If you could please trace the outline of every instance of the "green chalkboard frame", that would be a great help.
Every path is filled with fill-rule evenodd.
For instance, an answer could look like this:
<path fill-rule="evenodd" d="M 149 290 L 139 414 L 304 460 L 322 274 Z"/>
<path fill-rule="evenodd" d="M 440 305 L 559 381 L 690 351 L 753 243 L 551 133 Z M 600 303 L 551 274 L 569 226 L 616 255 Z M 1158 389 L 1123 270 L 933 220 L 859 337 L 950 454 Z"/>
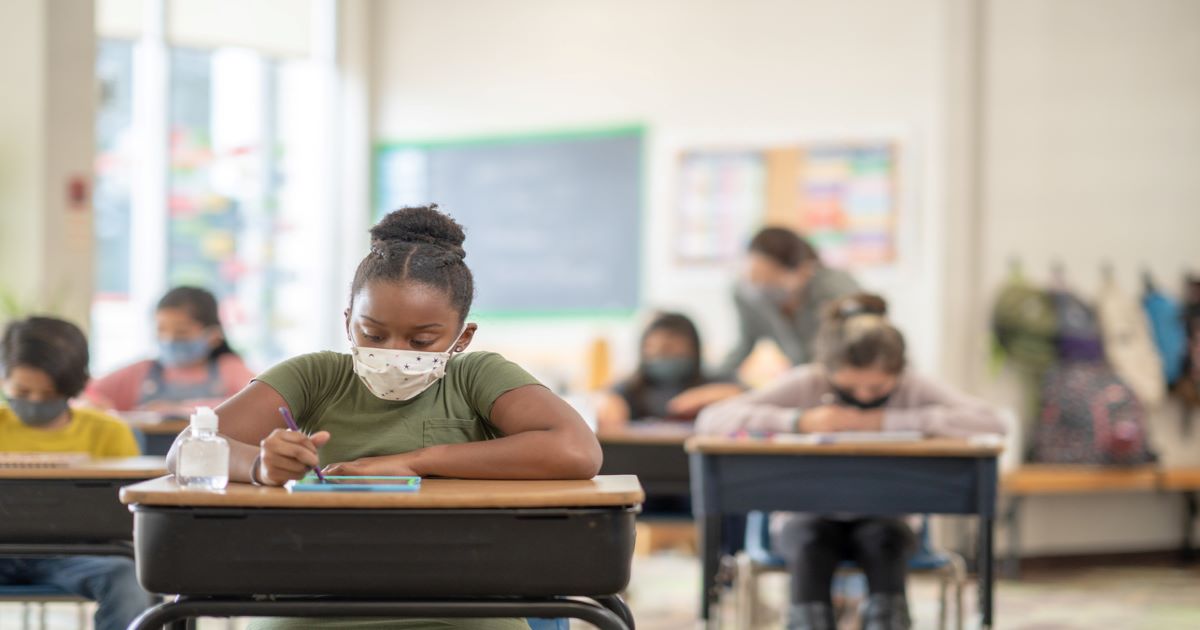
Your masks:
<path fill-rule="evenodd" d="M 642 138 L 640 154 L 641 168 L 640 204 L 643 210 L 638 246 L 640 252 L 646 252 L 647 222 L 644 211 L 648 204 L 646 183 L 649 173 L 646 144 L 647 126 L 640 123 L 626 123 L 602 127 L 576 128 L 490 134 L 473 136 L 461 136 L 403 140 L 383 140 L 374 142 L 370 171 L 371 204 L 368 210 L 369 221 L 372 225 L 380 219 L 380 184 L 378 177 L 381 158 L 388 152 L 399 150 L 421 149 L 564 140 L 579 140 L 636 134 Z M 594 309 L 547 311 L 504 310 L 500 311 L 475 310 L 470 313 L 472 318 L 497 321 L 542 320 L 607 320 L 626 321 L 635 316 L 645 303 L 645 284 L 643 275 L 640 268 L 637 279 L 637 305 L 631 309 Z M 641 256 L 642 265 L 646 256 Z"/>

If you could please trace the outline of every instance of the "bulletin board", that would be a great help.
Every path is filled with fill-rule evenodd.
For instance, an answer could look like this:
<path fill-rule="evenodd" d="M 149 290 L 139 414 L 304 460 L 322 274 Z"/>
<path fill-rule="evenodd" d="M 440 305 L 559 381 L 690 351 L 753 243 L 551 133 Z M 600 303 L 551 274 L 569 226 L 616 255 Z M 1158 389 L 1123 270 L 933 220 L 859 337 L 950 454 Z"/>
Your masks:
<path fill-rule="evenodd" d="M 476 314 L 507 316 L 631 314 L 638 307 L 642 221 L 643 128 L 628 127 L 514 136 L 385 143 L 376 146 L 374 165 L 374 219 L 400 207 L 436 203 L 465 227 L 467 260 L 475 276 L 477 293 L 474 310 Z"/>
<path fill-rule="evenodd" d="M 746 149 L 684 151 L 681 156 L 677 210 L 678 239 L 675 256 L 682 262 L 724 262 L 738 256 L 755 229 L 762 224 L 790 227 L 805 235 L 820 252 L 823 260 L 834 267 L 851 268 L 882 266 L 895 262 L 898 218 L 898 145 L 890 140 L 809 143 Z"/>

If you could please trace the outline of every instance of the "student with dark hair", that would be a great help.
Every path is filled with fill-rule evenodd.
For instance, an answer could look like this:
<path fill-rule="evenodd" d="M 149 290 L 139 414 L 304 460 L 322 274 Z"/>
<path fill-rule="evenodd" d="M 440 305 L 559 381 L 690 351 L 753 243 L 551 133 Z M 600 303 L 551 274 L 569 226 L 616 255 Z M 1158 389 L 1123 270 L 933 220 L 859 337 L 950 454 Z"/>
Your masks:
<path fill-rule="evenodd" d="M 227 343 L 219 317 L 217 300 L 212 293 L 202 288 L 182 286 L 171 290 L 160 299 L 155 312 L 159 350 L 157 359 L 140 361 L 94 381 L 87 389 L 85 396 L 92 404 L 117 411 L 148 410 L 187 415 L 196 406 L 215 406 L 239 391 L 253 378 L 253 374 Z"/>
<path fill-rule="evenodd" d="M 992 406 L 907 370 L 904 336 L 887 320 L 885 300 L 872 294 L 856 294 L 839 299 L 830 305 L 816 345 L 816 363 L 797 367 L 769 386 L 706 408 L 697 420 L 698 433 L 728 434 L 743 430 L 770 432 L 918 431 L 927 436 L 964 437 L 983 433 L 1004 434 L 1005 424 Z M 787 561 L 792 580 L 788 626 L 789 630 L 835 630 L 830 589 L 836 567 L 844 560 L 855 560 L 868 579 L 869 593 L 863 612 L 864 630 L 898 630 L 910 628 L 905 588 L 907 559 L 914 545 L 913 535 L 907 524 L 899 518 L 867 515 L 831 515 L 776 513 L 771 518 L 772 545 Z"/>
<path fill-rule="evenodd" d="M 479 327 L 467 319 L 474 294 L 473 276 L 466 264 L 462 227 L 435 207 L 406 208 L 388 214 L 371 231 L 371 248 L 356 270 L 344 316 L 350 353 L 321 352 L 290 358 L 266 371 L 239 393 L 217 408 L 221 432 L 230 442 L 230 480 L 277 486 L 303 475 L 313 465 L 339 475 L 409 475 L 486 479 L 588 479 L 598 472 L 602 455 L 595 436 L 575 410 L 517 365 L 492 352 L 465 352 Z M 354 627 L 529 629 L 524 619 L 446 620 L 355 622 Z M 262 621 L 254 627 L 289 628 L 347 627 L 345 620 L 277 620 Z M 278 409 L 287 406 L 303 432 L 288 431 Z M 168 467 L 174 468 L 178 442 L 168 457 Z"/>
<path fill-rule="evenodd" d="M 125 457 L 139 455 L 139 450 L 131 430 L 121 421 L 94 410 L 72 408 L 68 401 L 81 392 L 88 379 L 88 347 L 86 338 L 79 328 L 65 321 L 47 317 L 31 317 L 9 324 L 0 343 L 0 367 L 3 371 L 4 406 L 0 406 L 0 452 L 42 452 L 83 453 L 95 457 Z M 103 557 L 21 558 L 0 558 L 0 584 L 50 584 L 100 603 L 94 618 L 97 630 L 122 630 L 153 602 L 136 581 L 133 562 L 126 558 Z"/>
<path fill-rule="evenodd" d="M 823 309 L 829 301 L 858 290 L 858 285 L 848 273 L 825 266 L 810 243 L 791 230 L 778 227 L 768 227 L 758 231 L 749 244 L 745 279 L 735 288 L 734 297 L 739 323 L 739 340 L 723 362 L 720 372 L 727 375 L 734 375 L 760 339 L 772 339 L 794 365 L 810 362 L 813 354 L 812 345 L 819 326 Z"/>
<path fill-rule="evenodd" d="M 642 334 L 637 368 L 630 377 L 614 386 L 611 392 L 603 397 L 597 411 L 598 426 L 601 431 L 615 429 L 634 421 L 652 418 L 663 419 L 692 420 L 704 406 L 741 393 L 740 385 L 709 376 L 703 371 L 701 339 L 695 325 L 687 316 L 677 313 L 662 313 L 655 317 Z"/>

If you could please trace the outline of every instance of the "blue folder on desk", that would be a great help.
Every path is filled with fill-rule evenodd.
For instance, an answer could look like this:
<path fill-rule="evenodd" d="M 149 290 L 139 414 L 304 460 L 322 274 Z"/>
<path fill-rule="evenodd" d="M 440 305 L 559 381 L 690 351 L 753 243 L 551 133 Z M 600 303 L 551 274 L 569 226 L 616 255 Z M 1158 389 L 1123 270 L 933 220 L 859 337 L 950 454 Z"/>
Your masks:
<path fill-rule="evenodd" d="M 321 481 L 315 474 L 310 472 L 303 478 L 289 482 L 287 487 L 290 491 L 297 492 L 414 492 L 419 490 L 421 485 L 421 477 L 415 476 L 343 476 L 325 475 L 325 481 Z"/>

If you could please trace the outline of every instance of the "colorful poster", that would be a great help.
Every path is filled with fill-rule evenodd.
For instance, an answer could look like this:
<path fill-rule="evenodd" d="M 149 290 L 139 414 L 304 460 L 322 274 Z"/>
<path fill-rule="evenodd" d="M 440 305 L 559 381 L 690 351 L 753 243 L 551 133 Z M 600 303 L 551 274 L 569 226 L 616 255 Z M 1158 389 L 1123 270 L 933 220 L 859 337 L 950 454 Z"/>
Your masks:
<path fill-rule="evenodd" d="M 862 267 L 891 263 L 895 258 L 896 197 L 895 182 L 895 150 L 892 143 L 874 143 L 825 145 L 802 148 L 797 177 L 798 194 L 797 226 L 821 253 L 826 263 L 839 267 Z"/>
<path fill-rule="evenodd" d="M 763 153 L 752 151 L 693 151 L 682 154 L 680 163 L 679 192 L 675 248 L 677 260 L 683 263 L 720 263 L 735 260 L 743 251 L 747 231 L 761 220 L 765 204 L 765 174 Z"/>

